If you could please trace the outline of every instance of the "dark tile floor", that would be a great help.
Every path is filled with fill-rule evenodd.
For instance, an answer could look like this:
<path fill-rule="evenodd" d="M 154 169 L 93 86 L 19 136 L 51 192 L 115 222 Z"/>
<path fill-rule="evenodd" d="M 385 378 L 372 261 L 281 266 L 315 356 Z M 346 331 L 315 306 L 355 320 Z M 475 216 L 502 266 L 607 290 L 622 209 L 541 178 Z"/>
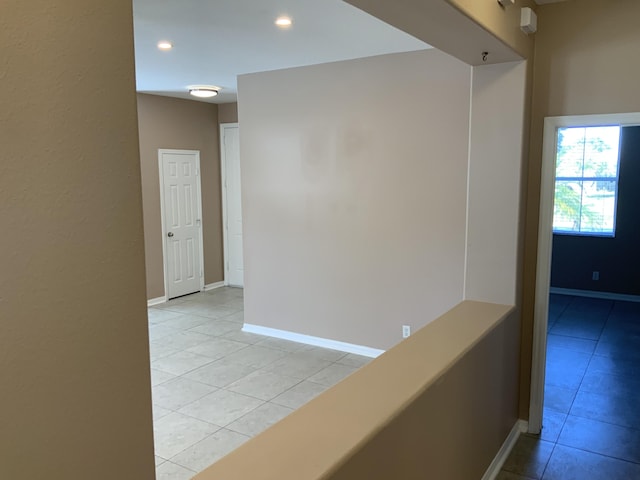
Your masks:
<path fill-rule="evenodd" d="M 550 300 L 544 421 L 541 436 L 522 435 L 496 480 L 631 480 L 640 479 L 640 303 L 614 301 L 552 294 Z"/>

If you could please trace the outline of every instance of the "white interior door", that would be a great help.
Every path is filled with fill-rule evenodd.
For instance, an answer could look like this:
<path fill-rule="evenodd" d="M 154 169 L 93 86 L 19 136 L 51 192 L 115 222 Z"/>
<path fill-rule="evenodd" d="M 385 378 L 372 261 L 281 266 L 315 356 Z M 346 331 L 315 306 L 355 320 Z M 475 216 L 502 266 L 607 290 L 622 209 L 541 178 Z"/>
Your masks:
<path fill-rule="evenodd" d="M 222 177 L 225 250 L 225 284 L 233 286 L 244 286 L 243 257 L 242 222 L 241 187 L 239 141 L 239 125 L 235 124 L 221 124 Z"/>
<path fill-rule="evenodd" d="M 161 175 L 161 188 L 162 192 L 165 275 L 166 294 L 168 299 L 203 290 L 203 284 L 201 210 L 199 164 L 199 151 L 159 150 L 159 164 Z"/>

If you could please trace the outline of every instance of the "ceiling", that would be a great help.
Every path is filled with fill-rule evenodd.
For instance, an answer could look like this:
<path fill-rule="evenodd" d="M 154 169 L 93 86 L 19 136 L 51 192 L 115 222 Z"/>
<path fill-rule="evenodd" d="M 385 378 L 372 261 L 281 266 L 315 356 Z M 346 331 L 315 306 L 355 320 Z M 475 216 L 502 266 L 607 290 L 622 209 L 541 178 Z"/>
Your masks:
<path fill-rule="evenodd" d="M 243 74 L 430 48 L 427 44 L 379 20 L 340 0 L 133 0 L 134 17 L 137 91 L 189 99 L 187 86 L 205 84 L 222 87 L 220 94 L 208 102 L 223 103 L 236 101 L 236 76 Z M 280 29 L 274 25 L 275 18 L 284 14 L 290 16 L 294 23 L 289 29 Z M 163 52 L 156 47 L 161 39 L 173 43 L 173 50 Z"/>

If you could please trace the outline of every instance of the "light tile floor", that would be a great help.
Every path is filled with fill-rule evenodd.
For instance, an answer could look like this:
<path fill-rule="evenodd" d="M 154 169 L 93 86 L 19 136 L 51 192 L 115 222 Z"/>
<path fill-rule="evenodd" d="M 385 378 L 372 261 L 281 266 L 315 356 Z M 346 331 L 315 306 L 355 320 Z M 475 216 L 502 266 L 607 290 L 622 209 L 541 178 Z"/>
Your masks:
<path fill-rule="evenodd" d="M 540 436 L 521 435 L 497 480 L 623 480 L 640 479 L 640 411 L 638 400 L 640 389 L 640 303 L 635 303 L 556 295 L 551 295 L 550 302 L 545 396 L 544 427 Z"/>
<path fill-rule="evenodd" d="M 243 290 L 234 288 L 221 288 L 209 292 L 190 295 L 148 309 L 157 480 L 187 480 L 245 442 L 367 363 L 369 358 L 243 332 Z"/>

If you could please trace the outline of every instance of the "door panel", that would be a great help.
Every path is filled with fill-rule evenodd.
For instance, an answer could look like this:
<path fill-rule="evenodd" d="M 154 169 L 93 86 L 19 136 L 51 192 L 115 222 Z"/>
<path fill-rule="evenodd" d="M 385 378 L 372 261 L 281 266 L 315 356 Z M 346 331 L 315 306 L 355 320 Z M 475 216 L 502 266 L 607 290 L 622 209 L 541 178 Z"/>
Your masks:
<path fill-rule="evenodd" d="M 167 293 L 168 299 L 202 290 L 202 255 L 200 209 L 200 181 L 198 173 L 199 161 L 199 152 L 160 150 L 160 164 L 163 174 L 164 208 L 164 236 L 166 257 Z"/>

